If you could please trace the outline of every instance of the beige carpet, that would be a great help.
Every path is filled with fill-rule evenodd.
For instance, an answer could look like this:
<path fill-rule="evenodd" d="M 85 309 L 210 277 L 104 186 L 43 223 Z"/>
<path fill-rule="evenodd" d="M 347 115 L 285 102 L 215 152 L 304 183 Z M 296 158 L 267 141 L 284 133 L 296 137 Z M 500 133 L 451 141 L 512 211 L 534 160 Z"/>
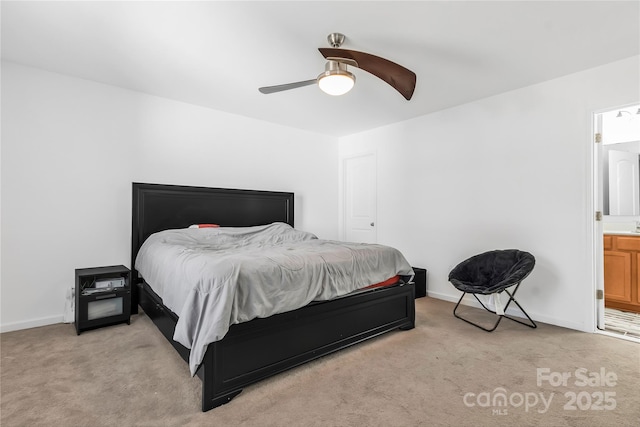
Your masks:
<path fill-rule="evenodd" d="M 640 426 L 640 344 L 596 334 L 587 334 L 542 324 L 535 330 L 504 320 L 494 333 L 487 333 L 452 317 L 452 303 L 426 298 L 417 299 L 417 327 L 410 331 L 396 331 L 250 386 L 228 404 L 205 413 L 200 412 L 200 380 L 189 376 L 188 367 L 144 314 L 132 316 L 132 323 L 90 331 L 76 337 L 73 325 L 63 324 L 1 334 L 1 426 L 341 426 Z M 505 404 L 500 406 L 500 394 L 506 396 Z M 570 375 L 562 384 L 562 373 Z"/>

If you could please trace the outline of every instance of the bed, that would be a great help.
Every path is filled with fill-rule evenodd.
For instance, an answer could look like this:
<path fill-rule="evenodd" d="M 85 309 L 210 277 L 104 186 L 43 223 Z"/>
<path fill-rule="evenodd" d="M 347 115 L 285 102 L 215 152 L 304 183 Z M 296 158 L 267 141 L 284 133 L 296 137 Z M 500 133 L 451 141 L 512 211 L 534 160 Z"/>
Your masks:
<path fill-rule="evenodd" d="M 208 344 L 201 363 L 195 373 L 202 380 L 202 410 L 206 411 L 230 401 L 248 385 L 291 368 L 395 329 L 408 330 L 415 326 L 414 286 L 405 278 L 394 283 L 369 289 L 326 301 L 313 301 L 303 307 L 266 317 L 230 325 L 223 339 Z M 173 339 L 179 317 L 163 303 L 162 299 L 134 268 L 137 255 L 145 241 L 155 233 L 165 230 L 183 229 L 193 224 L 214 222 L 223 227 L 250 227 L 281 223 L 294 226 L 294 193 L 133 183 L 132 224 L 132 281 L 132 311 L 136 314 L 139 305 L 186 362 L 190 360 L 190 350 Z"/>

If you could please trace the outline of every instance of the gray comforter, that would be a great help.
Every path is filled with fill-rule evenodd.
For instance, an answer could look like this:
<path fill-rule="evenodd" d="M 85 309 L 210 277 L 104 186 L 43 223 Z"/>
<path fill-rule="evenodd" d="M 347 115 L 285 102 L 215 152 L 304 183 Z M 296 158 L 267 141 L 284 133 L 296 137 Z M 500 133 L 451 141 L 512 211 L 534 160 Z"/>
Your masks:
<path fill-rule="evenodd" d="M 203 358 L 208 344 L 224 337 L 230 325 L 299 308 L 315 300 L 328 300 L 386 280 L 396 275 L 413 276 L 412 267 L 398 250 L 383 245 L 350 243 L 322 240 L 310 233 L 297 230 L 284 223 L 275 223 L 270 225 L 241 228 L 212 228 L 167 230 L 153 234 L 144 242 L 136 258 L 135 267 L 144 279 L 162 299 L 165 305 L 179 316 L 174 335 L 175 340 L 190 349 L 190 372 L 194 375 Z"/>

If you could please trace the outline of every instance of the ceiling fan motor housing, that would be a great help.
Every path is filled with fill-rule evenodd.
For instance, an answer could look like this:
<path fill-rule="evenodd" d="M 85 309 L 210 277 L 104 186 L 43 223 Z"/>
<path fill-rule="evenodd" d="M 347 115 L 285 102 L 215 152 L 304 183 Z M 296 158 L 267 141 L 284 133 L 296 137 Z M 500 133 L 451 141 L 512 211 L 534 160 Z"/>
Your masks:
<path fill-rule="evenodd" d="M 319 77 L 332 74 L 347 74 L 351 75 L 355 80 L 355 76 L 347 70 L 347 64 L 333 60 L 328 60 L 325 65 L 325 72 L 319 75 Z"/>

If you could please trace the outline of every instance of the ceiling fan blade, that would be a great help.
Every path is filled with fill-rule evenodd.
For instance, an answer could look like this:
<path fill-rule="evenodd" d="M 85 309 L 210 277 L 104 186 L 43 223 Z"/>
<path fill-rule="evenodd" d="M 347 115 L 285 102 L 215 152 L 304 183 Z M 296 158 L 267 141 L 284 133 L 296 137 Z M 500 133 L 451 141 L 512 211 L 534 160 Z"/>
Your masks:
<path fill-rule="evenodd" d="M 404 67 L 398 64 L 383 58 L 370 54 L 362 52 L 345 49 L 333 48 L 319 48 L 320 53 L 326 58 L 330 58 L 338 60 L 343 59 L 357 61 L 357 67 L 368 72 L 385 81 L 394 88 L 408 100 L 410 100 L 414 92 L 416 81 L 416 74 Z"/>
<path fill-rule="evenodd" d="M 317 82 L 316 78 L 311 80 L 309 80 L 291 83 L 279 85 L 274 86 L 262 87 L 257 90 L 264 94 L 268 94 L 288 90 L 315 84 Z"/>

